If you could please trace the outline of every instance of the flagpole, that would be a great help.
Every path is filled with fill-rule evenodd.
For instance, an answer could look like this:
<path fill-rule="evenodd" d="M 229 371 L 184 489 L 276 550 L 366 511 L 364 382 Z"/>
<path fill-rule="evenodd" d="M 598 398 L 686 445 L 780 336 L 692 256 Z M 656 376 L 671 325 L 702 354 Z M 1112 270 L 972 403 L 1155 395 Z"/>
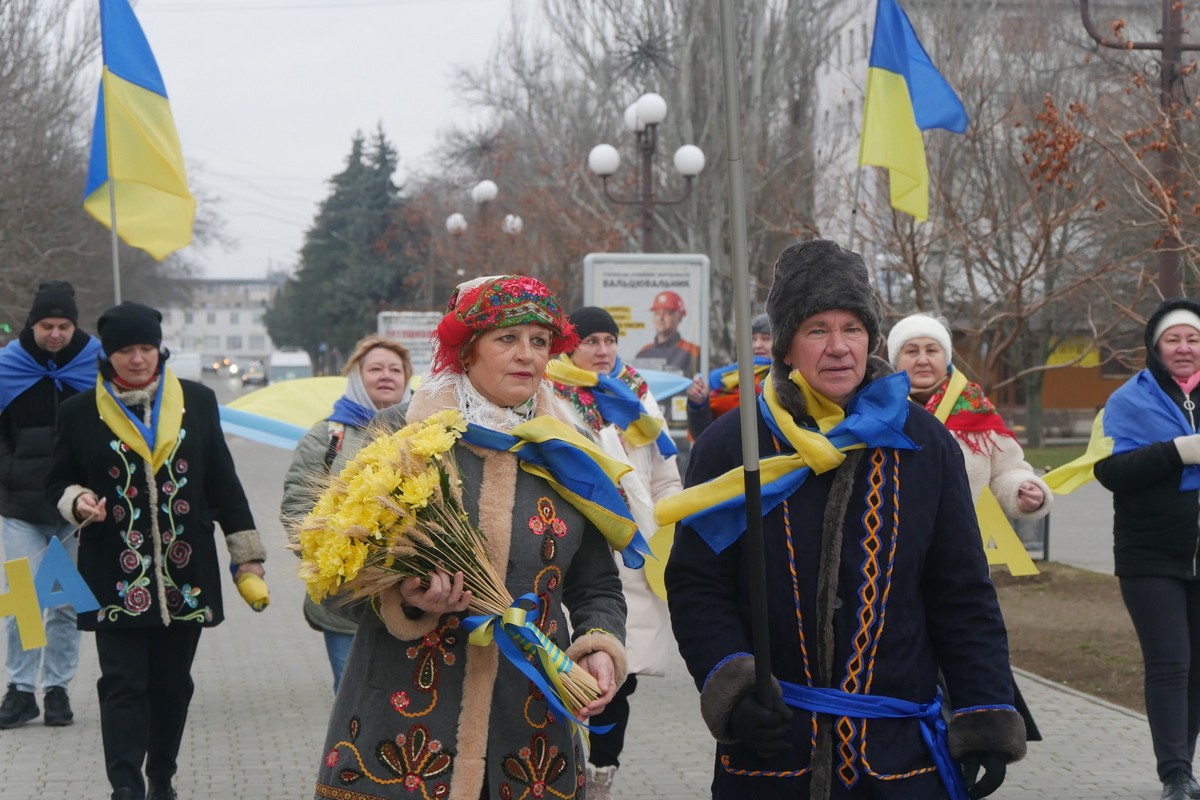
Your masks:
<path fill-rule="evenodd" d="M 111 245 L 114 283 L 114 305 L 120 305 L 122 301 L 121 296 L 121 288 L 116 209 L 115 185 L 112 178 L 111 163 L 111 154 L 109 154 L 109 188 L 111 231 Z"/>
<path fill-rule="evenodd" d="M 749 280 L 744 172 L 741 147 L 736 49 L 736 27 L 733 0 L 720 0 L 725 116 L 730 177 L 730 193 L 732 232 L 731 248 L 737 357 L 738 361 L 740 416 L 746 511 L 746 540 L 752 643 L 755 660 L 755 688 L 757 698 L 762 705 L 771 707 L 773 698 L 769 637 L 758 442 L 758 420 L 750 321 Z"/>
<path fill-rule="evenodd" d="M 856 176 L 855 185 L 852 202 L 851 216 L 847 249 L 854 252 L 856 224 L 858 214 L 858 205 L 862 181 L 862 168 L 860 165 L 856 170 Z"/>
<path fill-rule="evenodd" d="M 111 107 L 107 93 L 108 86 L 107 75 L 107 63 L 102 67 L 101 90 L 106 110 L 103 121 L 105 128 L 105 154 L 110 212 L 110 234 L 114 287 L 114 305 L 120 305 L 122 301 L 119 258 L 116 193 L 115 192 L 115 178 L 113 170 L 111 116 L 108 111 Z"/>

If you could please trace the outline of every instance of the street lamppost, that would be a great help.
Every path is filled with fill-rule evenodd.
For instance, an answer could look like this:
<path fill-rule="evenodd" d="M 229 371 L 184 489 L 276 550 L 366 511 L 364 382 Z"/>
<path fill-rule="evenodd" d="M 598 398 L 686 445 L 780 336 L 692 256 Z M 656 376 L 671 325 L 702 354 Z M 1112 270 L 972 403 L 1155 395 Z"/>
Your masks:
<path fill-rule="evenodd" d="M 618 204 L 640 205 L 642 216 L 642 238 L 643 252 L 653 252 L 653 208 L 658 205 L 671 205 L 683 202 L 690 194 L 693 180 L 705 167 L 705 156 L 701 149 L 693 145 L 684 145 L 677 149 L 673 157 L 674 168 L 687 180 L 682 196 L 668 200 L 655 197 L 652 165 L 657 146 L 657 130 L 667 114 L 667 104 L 659 94 L 651 92 L 644 94 L 626 109 L 624 116 L 625 128 L 636 135 L 636 145 L 641 157 L 640 168 L 640 198 L 619 198 L 611 193 L 607 181 L 618 169 L 621 159 L 616 148 L 606 143 L 595 146 L 588 155 L 588 168 L 602 179 L 605 195 L 611 201 Z"/>
<path fill-rule="evenodd" d="M 491 231 L 488 220 L 490 204 L 498 197 L 498 185 L 490 180 L 482 180 L 471 189 L 470 196 L 479 208 L 478 214 L 484 257 L 479 260 L 479 270 L 481 275 L 484 270 L 484 264 L 490 260 L 489 248 Z M 456 212 L 449 215 L 446 220 L 446 228 L 452 239 L 458 239 L 468 230 L 469 224 L 463 213 Z M 504 233 L 513 236 L 522 233 L 524 225 L 522 218 L 514 214 L 507 214 L 503 219 L 500 226 Z M 456 271 L 460 277 L 465 271 L 460 268 Z"/>

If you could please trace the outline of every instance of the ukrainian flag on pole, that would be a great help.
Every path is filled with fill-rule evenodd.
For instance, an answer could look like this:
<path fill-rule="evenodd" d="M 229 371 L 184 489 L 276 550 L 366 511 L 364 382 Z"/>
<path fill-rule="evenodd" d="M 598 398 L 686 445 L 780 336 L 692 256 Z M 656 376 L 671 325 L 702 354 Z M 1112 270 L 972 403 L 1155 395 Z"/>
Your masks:
<path fill-rule="evenodd" d="M 935 127 L 964 134 L 968 123 L 966 112 L 957 95 L 934 66 L 917 37 L 906 14 L 895 0 L 878 0 L 873 43 L 869 60 L 859 166 L 872 165 L 888 168 L 891 206 L 924 222 L 928 216 L 929 177 L 922 132 Z"/>
<path fill-rule="evenodd" d="M 111 230 L 115 220 L 118 236 L 130 245 L 144 250 L 158 260 L 190 244 L 196 202 L 188 189 L 181 149 L 163 81 L 153 54 L 128 0 L 100 0 L 103 65 L 84 200 L 84 209 Z M 115 209 L 110 205 L 110 181 L 115 191 Z"/>

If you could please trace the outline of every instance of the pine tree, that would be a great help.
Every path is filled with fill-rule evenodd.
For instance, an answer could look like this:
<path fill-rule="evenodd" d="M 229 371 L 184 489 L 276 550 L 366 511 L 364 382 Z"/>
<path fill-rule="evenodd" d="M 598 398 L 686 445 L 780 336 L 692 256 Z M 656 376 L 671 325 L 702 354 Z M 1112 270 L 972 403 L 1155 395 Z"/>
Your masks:
<path fill-rule="evenodd" d="M 337 364 L 361 337 L 375 330 L 377 312 L 411 303 L 406 277 L 420 269 L 420 263 L 410 255 L 423 249 L 422 243 L 409 241 L 425 234 L 396 223 L 405 217 L 401 189 L 392 180 L 399 158 L 380 126 L 367 143 L 361 132 L 354 136 L 344 170 L 330 178 L 331 190 L 306 234 L 296 275 L 288 280 L 265 317 L 269 333 L 278 346 L 302 346 L 319 365 Z"/>

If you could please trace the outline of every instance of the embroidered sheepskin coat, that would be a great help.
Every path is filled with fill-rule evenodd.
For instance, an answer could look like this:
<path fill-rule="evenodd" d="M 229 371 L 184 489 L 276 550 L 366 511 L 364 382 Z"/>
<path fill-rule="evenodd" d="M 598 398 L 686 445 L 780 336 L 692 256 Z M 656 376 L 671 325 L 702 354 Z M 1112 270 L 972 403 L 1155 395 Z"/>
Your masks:
<path fill-rule="evenodd" d="M 499 655 L 495 645 L 471 646 L 461 624 L 467 614 L 425 614 L 413 620 L 402 611 L 397 586 L 376 603 L 357 606 L 360 622 L 332 713 L 317 783 L 316 797 L 355 800 L 434 798 L 478 800 L 486 785 L 488 798 L 585 797 L 585 755 L 581 739 L 549 714 L 547 704 L 526 677 Z M 600 533 L 541 479 L 520 470 L 514 455 L 458 444 L 454 451 L 472 521 L 488 536 L 490 554 L 514 598 L 533 591 L 542 600 L 537 625 L 574 660 L 601 649 L 612 656 L 619 681 L 626 675 L 624 652 L 625 604 L 611 549 Z M 420 390 L 409 407 L 408 419 L 418 419 L 456 403 L 451 389 L 434 397 Z M 558 415 L 548 383 L 544 383 L 538 406 Z M 570 630 L 563 606 L 570 606 Z"/>
<path fill-rule="evenodd" d="M 961 452 L 943 425 L 912 402 L 904 432 L 922 448 L 913 452 L 878 448 L 852 452 L 840 468 L 809 478 L 787 501 L 763 517 L 772 674 L 781 680 L 926 703 L 935 697 L 939 664 L 943 669 L 956 712 L 950 723 L 951 752 L 1000 751 L 1013 760 L 1025 754 L 1024 727 L 1014 708 L 1005 628 L 982 548 Z M 814 735 L 812 715 L 795 709 L 791 723 L 792 750 L 767 759 L 738 741 L 730 725 L 731 708 L 754 687 L 745 537 L 716 555 L 691 527 L 680 524 L 665 577 L 673 627 L 682 654 L 701 693 L 702 712 L 717 742 L 713 798 L 770 800 L 855 797 L 928 799 L 946 797 L 914 720 L 863 720 L 820 716 L 819 735 Z M 740 421 L 732 414 L 719 418 L 693 448 L 685 485 L 694 486 L 741 465 Z M 776 452 L 775 438 L 759 414 L 759 451 L 765 456 Z"/>
<path fill-rule="evenodd" d="M 80 630 L 163 626 L 161 598 L 165 598 L 170 624 L 218 625 L 223 619 L 222 581 L 231 581 L 228 564 L 265 560 L 266 555 L 220 426 L 215 394 L 201 384 L 181 379 L 184 409 L 180 433 L 166 462 L 152 475 L 148 463 L 122 443 L 98 414 L 95 389 L 80 393 L 64 403 L 60 414 L 54 456 L 47 479 L 48 491 L 66 520 L 78 525 L 71 510 L 78 495 L 89 490 L 106 500 L 107 519 L 84 527 L 79 536 L 78 569 L 101 606 L 98 612 L 77 616 Z M 125 394 L 132 411 L 142 419 L 146 392 Z M 217 521 L 225 535 L 228 558 L 219 555 L 213 531 Z"/>

